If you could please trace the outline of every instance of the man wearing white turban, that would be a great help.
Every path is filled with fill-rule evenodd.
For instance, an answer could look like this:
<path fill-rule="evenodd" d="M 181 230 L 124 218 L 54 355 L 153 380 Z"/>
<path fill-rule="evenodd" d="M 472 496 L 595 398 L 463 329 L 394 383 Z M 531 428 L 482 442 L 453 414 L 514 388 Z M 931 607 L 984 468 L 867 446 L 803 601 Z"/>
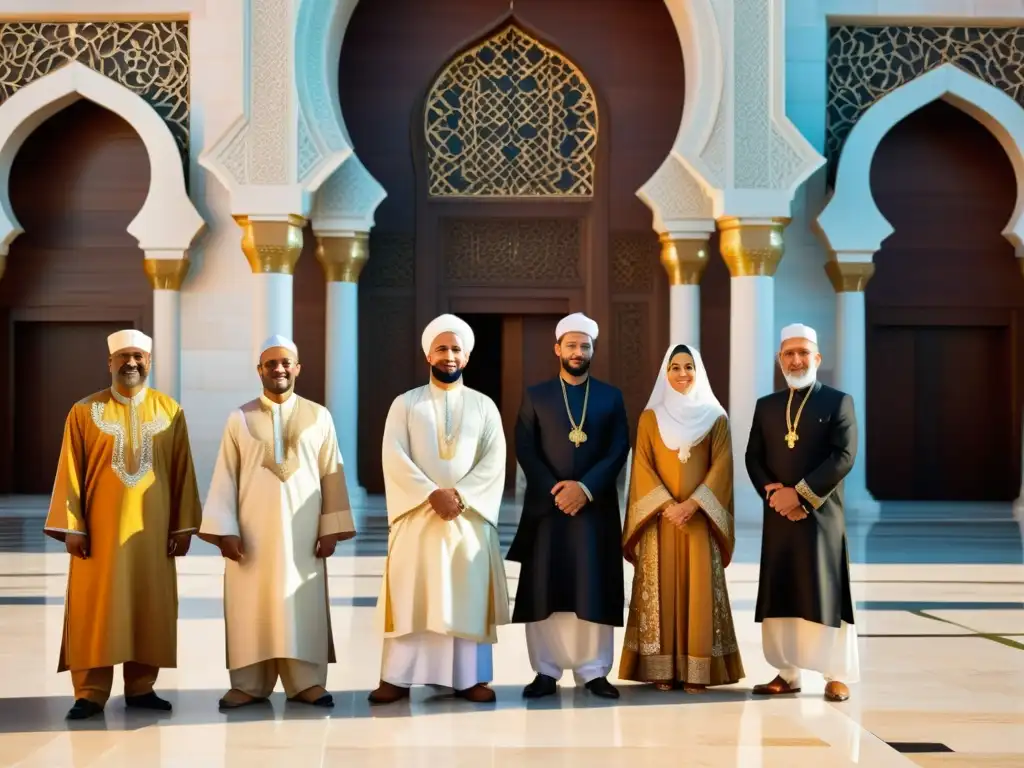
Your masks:
<path fill-rule="evenodd" d="M 512 621 L 525 624 L 529 658 L 537 677 L 522 692 L 527 699 L 553 695 L 564 670 L 573 670 L 575 681 L 599 697 L 618 698 L 618 690 L 606 679 L 613 662 L 614 627 L 623 625 L 624 589 L 620 506 L 617 481 L 630 449 L 627 416 L 621 391 L 588 375 L 599 328 L 593 320 L 578 312 L 565 318 L 556 325 L 554 352 L 561 364 L 560 375 L 526 390 L 516 428 L 516 455 L 527 481 L 520 523 L 507 557 L 522 564 Z"/>
<path fill-rule="evenodd" d="M 851 396 L 816 381 L 821 359 L 815 330 L 805 325 L 795 324 L 783 328 L 778 361 L 789 387 L 757 400 L 746 453 L 746 468 L 753 484 L 765 500 L 760 575 L 755 621 L 762 624 L 762 641 L 766 660 L 780 672 L 770 683 L 754 687 L 756 696 L 799 693 L 801 668 L 820 672 L 827 679 L 825 698 L 833 702 L 849 699 L 847 683 L 856 682 L 860 674 L 844 517 L 843 480 L 854 464 L 857 448 L 856 414 Z"/>
<path fill-rule="evenodd" d="M 256 371 L 264 387 L 260 397 L 241 406 L 228 416 L 204 510 L 199 537 L 219 547 L 225 560 L 224 601 L 227 662 L 232 687 L 219 702 L 222 709 L 232 709 L 266 701 L 280 677 L 288 700 L 323 707 L 333 706 L 333 699 L 326 689 L 328 664 L 336 661 L 330 618 L 326 562 L 339 543 L 356 535 L 333 418 L 326 408 L 293 393 L 301 368 L 297 346 L 291 340 L 277 334 L 263 343 Z"/>
<path fill-rule="evenodd" d="M 508 622 L 508 597 L 497 527 L 505 476 L 506 447 L 499 409 L 490 398 L 463 385 L 462 374 L 476 342 L 471 327 L 455 315 L 443 315 L 426 326 L 421 344 L 430 372 L 430 382 L 394 399 L 384 429 L 382 458 L 390 536 L 382 589 L 377 605 L 384 641 L 380 686 L 368 697 L 373 704 L 388 704 L 408 697 L 411 685 L 435 685 L 453 689 L 457 697 L 476 703 L 493 702 L 492 646 L 497 640 L 496 627 Z"/>
<path fill-rule="evenodd" d="M 108 336 L 108 365 L 113 385 L 74 404 L 68 416 L 44 533 L 64 543 L 71 557 L 65 606 L 65 617 L 58 671 L 70 670 L 76 701 L 66 717 L 75 720 L 101 714 L 111 692 L 114 665 L 123 664 L 125 702 L 128 707 L 169 712 L 171 705 L 152 691 L 160 668 L 176 667 L 177 602 L 175 557 L 185 556 L 201 520 L 201 510 L 184 413 L 172 398 L 145 386 L 151 362 L 152 338 L 132 328 Z"/>

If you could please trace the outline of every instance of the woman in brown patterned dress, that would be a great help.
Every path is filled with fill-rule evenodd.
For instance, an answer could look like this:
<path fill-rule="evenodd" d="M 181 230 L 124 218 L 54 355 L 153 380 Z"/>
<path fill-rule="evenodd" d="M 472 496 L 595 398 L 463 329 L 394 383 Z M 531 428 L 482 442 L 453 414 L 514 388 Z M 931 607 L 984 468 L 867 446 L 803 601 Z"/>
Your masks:
<path fill-rule="evenodd" d="M 682 686 L 688 693 L 702 693 L 707 686 L 732 684 L 744 677 L 723 570 L 731 560 L 735 541 L 733 507 L 733 467 L 728 417 L 712 391 L 698 350 L 678 344 L 669 349 L 646 410 L 640 418 L 631 473 L 628 509 L 623 536 L 625 558 L 634 565 L 635 570 L 619 678 L 653 683 L 663 691 Z"/>

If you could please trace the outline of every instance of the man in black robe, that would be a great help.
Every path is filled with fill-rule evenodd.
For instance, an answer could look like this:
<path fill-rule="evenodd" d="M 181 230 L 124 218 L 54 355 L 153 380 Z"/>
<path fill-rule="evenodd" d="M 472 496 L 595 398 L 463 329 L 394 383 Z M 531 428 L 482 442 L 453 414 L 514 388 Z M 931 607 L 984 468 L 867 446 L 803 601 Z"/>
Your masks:
<path fill-rule="evenodd" d="M 517 532 L 508 554 L 508 560 L 522 563 L 512 621 L 525 624 L 529 658 L 537 677 L 522 692 L 529 699 L 555 694 L 558 680 L 567 668 L 594 695 L 617 699 L 619 692 L 606 678 L 613 665 L 615 627 L 622 626 L 625 599 L 621 547 L 621 518 L 616 483 L 630 449 L 627 417 L 621 391 L 587 375 L 599 329 L 594 321 L 579 313 L 564 318 L 557 326 L 555 352 L 561 363 L 560 376 L 526 390 L 516 429 L 516 454 L 526 479 L 523 511 Z"/>
<path fill-rule="evenodd" d="M 756 696 L 799 693 L 801 668 L 820 672 L 826 679 L 825 699 L 842 702 L 850 697 L 846 683 L 858 681 L 859 665 L 843 505 L 843 480 L 855 462 L 858 428 L 851 396 L 822 384 L 815 379 L 821 359 L 815 330 L 800 324 L 784 327 L 778 359 L 789 388 L 757 400 L 745 459 L 749 476 L 765 502 L 759 587 L 754 621 L 762 623 L 762 639 L 766 660 L 780 672 L 772 682 L 754 687 Z"/>

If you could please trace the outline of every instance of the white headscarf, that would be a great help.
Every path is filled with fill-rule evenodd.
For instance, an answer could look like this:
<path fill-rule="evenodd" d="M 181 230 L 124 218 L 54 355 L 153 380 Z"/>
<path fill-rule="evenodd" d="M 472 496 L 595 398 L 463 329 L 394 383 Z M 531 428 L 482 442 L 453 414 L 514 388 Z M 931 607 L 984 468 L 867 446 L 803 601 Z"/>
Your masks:
<path fill-rule="evenodd" d="M 666 353 L 647 408 L 654 411 L 662 440 L 668 449 L 678 452 L 680 461 L 684 463 L 688 460 L 692 446 L 698 444 L 708 433 L 716 421 L 726 413 L 713 392 L 699 351 L 693 346 L 672 344 Z M 668 369 L 673 351 L 679 346 L 686 346 L 694 361 L 694 383 L 687 394 L 678 393 L 668 382 Z"/>

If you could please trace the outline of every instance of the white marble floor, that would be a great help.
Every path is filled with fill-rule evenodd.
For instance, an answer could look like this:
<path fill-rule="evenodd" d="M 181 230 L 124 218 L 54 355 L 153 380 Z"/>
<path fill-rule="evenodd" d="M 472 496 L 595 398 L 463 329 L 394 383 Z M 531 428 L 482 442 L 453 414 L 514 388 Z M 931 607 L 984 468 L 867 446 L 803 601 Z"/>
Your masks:
<path fill-rule="evenodd" d="M 930 557 L 907 543 L 907 563 L 892 562 L 899 543 L 888 542 L 880 563 L 863 557 L 853 567 L 863 678 L 849 702 L 831 705 L 822 699 L 823 680 L 805 679 L 803 695 L 786 700 L 753 700 L 749 688 L 774 676 L 763 660 L 753 610 L 758 566 L 749 556 L 731 566 L 727 573 L 748 679 L 698 697 L 624 684 L 622 699 L 609 703 L 574 689 L 568 674 L 558 698 L 527 703 L 520 696 L 521 687 L 532 678 L 521 626 L 503 627 L 495 654 L 497 704 L 482 706 L 453 700 L 428 689 L 417 690 L 411 702 L 371 710 L 365 696 L 377 683 L 381 642 L 373 624 L 383 558 L 367 545 L 345 544 L 330 562 L 332 609 L 338 661 L 328 679 L 337 704 L 329 713 L 288 705 L 279 691 L 269 707 L 225 715 L 217 710 L 217 700 L 227 686 L 220 601 L 222 561 L 202 544 L 180 563 L 179 667 L 162 673 L 157 689 L 175 703 L 173 714 L 161 716 L 126 713 L 117 688 L 102 720 L 69 725 L 62 719 L 72 700 L 68 675 L 55 674 L 68 557 L 42 540 L 37 512 L 0 507 L 0 765 L 42 768 L 155 765 L 200 768 L 279 766 L 473 766 L 586 766 L 738 766 L 742 768 L 850 766 L 1024 766 L 1024 567 L 1020 559 L 1020 540 L 998 557 L 955 557 L 971 553 L 953 523 L 929 524 L 926 545 L 938 554 Z M 851 551 L 870 552 L 870 536 L 887 538 L 883 530 L 853 532 Z M 508 565 L 513 589 L 517 565 Z M 370 518 L 363 530 L 380 529 Z"/>

